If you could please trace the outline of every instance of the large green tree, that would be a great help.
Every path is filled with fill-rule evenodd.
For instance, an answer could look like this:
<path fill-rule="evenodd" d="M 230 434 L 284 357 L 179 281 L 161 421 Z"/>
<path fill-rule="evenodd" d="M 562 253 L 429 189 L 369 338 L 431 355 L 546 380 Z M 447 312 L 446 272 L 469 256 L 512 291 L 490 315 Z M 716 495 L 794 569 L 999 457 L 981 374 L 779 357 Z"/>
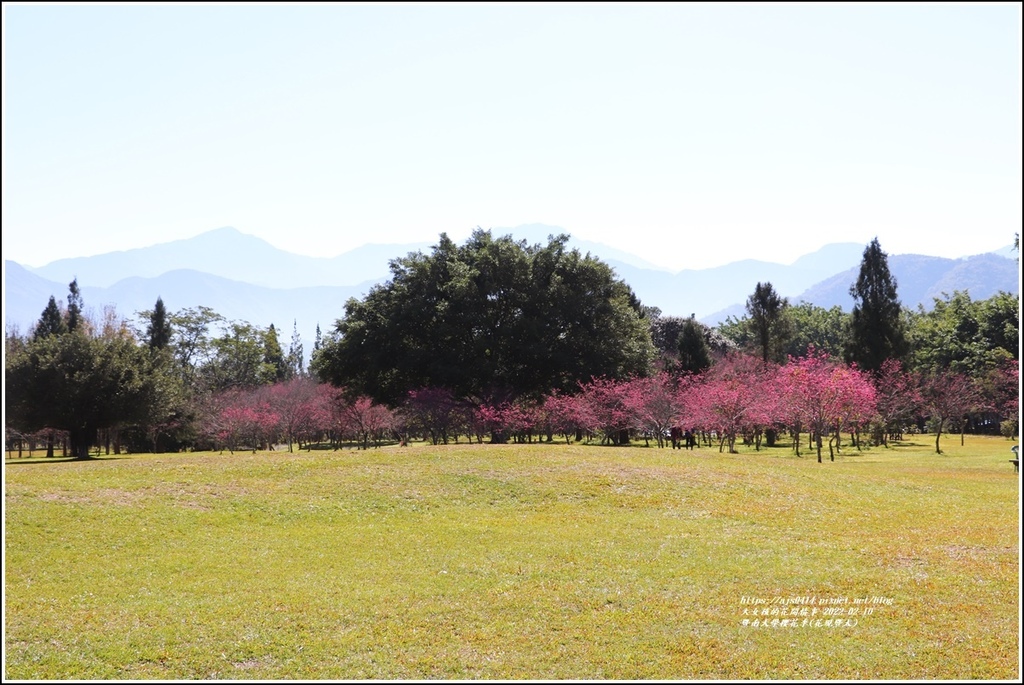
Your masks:
<path fill-rule="evenodd" d="M 697 374 L 709 368 L 712 364 L 711 351 L 707 341 L 708 333 L 706 327 L 701 324 L 692 316 L 684 320 L 678 339 L 678 370 L 683 373 Z"/>
<path fill-rule="evenodd" d="M 279 367 L 275 363 L 267 361 L 268 357 L 276 357 L 283 360 L 278 343 L 275 354 L 272 344 L 268 349 L 268 342 L 271 336 L 276 343 L 276 333 L 261 329 L 246 322 L 230 322 L 221 335 L 210 342 L 214 356 L 200 368 L 201 387 L 213 393 L 230 389 L 248 389 L 274 383 L 278 376 Z"/>
<path fill-rule="evenodd" d="M 402 401 L 410 390 L 431 386 L 443 388 L 471 401 L 490 402 L 519 397 L 538 397 L 553 389 L 574 389 L 577 382 L 600 376 L 616 378 L 646 373 L 655 354 L 643 308 L 629 287 L 602 261 L 566 248 L 568 236 L 550 237 L 547 246 L 533 245 L 478 229 L 462 247 L 443 234 L 429 255 L 419 252 L 391 261 L 391 280 L 372 289 L 363 300 L 350 299 L 337 326 L 338 337 L 325 343 L 312 362 L 318 377 L 390 404 Z"/>
<path fill-rule="evenodd" d="M 1001 292 L 987 300 L 973 301 L 967 291 L 956 291 L 951 295 L 945 294 L 943 298 L 934 298 L 932 310 L 928 311 L 919 306 L 918 311 L 912 315 L 909 333 L 913 351 L 913 369 L 926 372 L 955 371 L 978 379 L 1000 367 L 1005 361 L 1019 358 L 1019 296 Z"/>
<path fill-rule="evenodd" d="M 785 355 L 795 357 L 806 357 L 811 348 L 837 358 L 842 357 L 845 349 L 849 326 L 849 317 L 838 304 L 828 309 L 809 303 L 804 302 L 790 306 L 787 310 L 791 333 L 785 348 Z"/>
<path fill-rule="evenodd" d="M 865 249 L 856 282 L 850 287 L 850 293 L 855 302 L 850 318 L 850 333 L 844 355 L 847 361 L 856 363 L 864 370 L 877 371 L 887 359 L 904 360 L 909 351 L 901 305 L 897 292 L 897 284 L 888 267 L 887 255 L 881 248 L 876 237 Z"/>
<path fill-rule="evenodd" d="M 96 441 L 98 431 L 132 424 L 145 419 L 153 404 L 156 391 L 156 378 L 152 372 L 151 356 L 137 344 L 125 326 L 94 337 L 80 319 L 74 330 L 35 338 L 18 347 L 7 357 L 5 367 L 6 418 L 9 425 L 26 432 L 52 428 L 68 431 L 72 454 L 79 459 L 88 459 L 90 448 Z"/>
<path fill-rule="evenodd" d="M 758 282 L 753 293 L 747 299 L 746 308 L 758 354 L 764 363 L 771 361 L 782 361 L 786 343 L 790 336 L 790 325 L 785 313 L 788 308 L 788 301 L 777 293 L 770 282 L 762 283 Z"/>

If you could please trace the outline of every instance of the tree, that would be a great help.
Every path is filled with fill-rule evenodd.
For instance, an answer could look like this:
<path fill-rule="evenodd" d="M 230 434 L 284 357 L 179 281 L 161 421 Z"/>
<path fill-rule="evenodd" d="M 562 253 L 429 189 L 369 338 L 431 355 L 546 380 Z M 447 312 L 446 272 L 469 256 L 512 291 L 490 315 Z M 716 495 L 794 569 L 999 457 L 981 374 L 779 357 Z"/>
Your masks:
<path fill-rule="evenodd" d="M 280 418 L 280 428 L 288 442 L 288 451 L 292 453 L 294 440 L 299 440 L 300 446 L 303 437 L 307 437 L 311 434 L 318 401 L 318 393 L 317 384 L 307 377 L 297 376 L 290 380 L 270 386 L 268 395 L 271 407 Z"/>
<path fill-rule="evenodd" d="M 855 302 L 851 315 L 850 334 L 845 352 L 846 361 L 855 362 L 862 370 L 877 371 L 886 359 L 904 360 L 909 350 L 903 320 L 900 302 L 897 295 L 897 284 L 888 267 L 887 257 L 876 238 L 865 248 L 857 281 L 850 287 L 850 293 Z"/>
<path fill-rule="evenodd" d="M 224 318 L 209 307 L 201 306 L 197 308 L 186 308 L 171 316 L 172 334 L 172 348 L 184 381 L 189 386 L 193 385 L 199 376 L 198 371 L 212 358 L 213 346 L 209 333 L 212 325 L 223 322 Z"/>
<path fill-rule="evenodd" d="M 172 333 L 171 326 L 162 298 L 158 297 L 155 304 L 154 309 L 149 318 L 150 320 L 146 333 L 149 347 L 156 350 L 160 350 L 164 349 L 169 345 Z"/>
<path fill-rule="evenodd" d="M 63 334 L 41 336 L 30 341 L 15 354 L 6 358 L 5 381 L 7 422 L 25 432 L 51 428 L 68 431 L 71 451 L 76 459 L 88 459 L 90 447 L 96 442 L 98 431 L 144 421 L 154 403 L 156 383 L 149 356 L 123 328 L 101 337 L 91 336 L 80 319 L 74 330 Z"/>
<path fill-rule="evenodd" d="M 455 436 L 464 423 L 466 408 L 445 388 L 420 388 L 409 392 L 403 407 L 403 412 L 410 427 L 425 436 L 429 436 L 433 444 L 448 443 L 449 437 Z"/>
<path fill-rule="evenodd" d="M 922 404 L 922 400 L 916 379 L 909 373 L 905 371 L 898 360 L 892 359 L 884 361 L 882 366 L 874 375 L 879 420 L 877 442 L 886 446 L 891 435 L 901 440 L 903 428 L 911 423 Z"/>
<path fill-rule="evenodd" d="M 244 322 L 231 322 L 220 337 L 214 339 L 211 343 L 214 353 L 213 358 L 202 367 L 202 376 L 206 387 L 215 392 L 236 388 L 247 389 L 275 382 L 279 368 L 266 360 L 268 355 L 268 333 Z"/>
<path fill-rule="evenodd" d="M 770 282 L 763 283 L 757 282 L 754 293 L 746 300 L 746 307 L 759 355 L 764 363 L 771 361 L 781 361 L 785 345 L 790 335 L 790 327 L 786 315 L 788 301 L 777 294 Z"/>
<path fill-rule="evenodd" d="M 981 404 L 981 397 L 974 382 L 964 374 L 952 371 L 933 371 L 923 377 L 920 384 L 924 405 L 933 420 L 936 436 L 935 446 L 937 454 L 941 454 L 940 439 L 944 427 L 948 424 L 958 425 L 966 420 L 967 416 Z"/>
<path fill-rule="evenodd" d="M 1005 293 L 999 293 L 988 300 L 974 302 L 967 291 L 954 291 L 953 295 L 943 294 L 943 298 L 934 298 L 933 308 L 926 313 L 921 306 L 911 319 L 910 338 L 912 343 L 914 368 L 921 372 L 952 370 L 977 378 L 1000 366 L 1006 359 L 1018 359 L 1019 297 Z"/>
<path fill-rule="evenodd" d="M 443 234 L 429 256 L 419 252 L 391 261 L 392 280 L 374 287 L 363 300 L 350 299 L 337 326 L 339 338 L 326 341 L 312 364 L 319 378 L 396 407 L 410 390 L 426 387 L 444 388 L 479 405 L 497 405 L 518 398 L 538 399 L 553 389 L 570 389 L 581 380 L 597 375 L 619 378 L 646 373 L 654 354 L 647 321 L 642 318 L 642 307 L 628 286 L 615 278 L 611 267 L 590 256 L 566 250 L 567 235 L 549 238 L 548 246 L 530 245 L 507 236 L 495 238 L 479 228 L 461 248 Z"/>
<path fill-rule="evenodd" d="M 822 461 L 823 437 L 829 435 L 830 458 L 834 461 L 834 443 L 838 449 L 838 438 L 843 428 L 858 425 L 874 414 L 876 398 L 874 387 L 865 373 L 837 362 L 824 353 L 817 353 L 812 350 L 805 358 L 791 359 L 789 363 L 780 369 L 779 382 L 786 394 L 781 403 L 783 412 L 794 424 L 806 427 L 811 433 L 816 446 L 818 462 Z"/>
<path fill-rule="evenodd" d="M 67 316 L 67 329 L 74 332 L 82 321 L 83 315 L 83 300 L 76 278 L 69 285 L 69 290 Z"/>
<path fill-rule="evenodd" d="M 41 317 L 34 330 L 33 337 L 37 339 L 53 335 L 61 335 L 67 332 L 67 324 L 62 313 L 53 296 L 51 296 L 46 307 L 42 312 Z"/>
<path fill-rule="evenodd" d="M 707 329 L 692 316 L 684 321 L 678 337 L 678 369 L 683 373 L 698 374 L 710 367 L 712 363 L 710 350 L 707 341 Z"/>
<path fill-rule="evenodd" d="M 288 376 L 289 367 L 282 350 L 275 326 L 272 322 L 264 335 L 264 352 L 263 361 L 267 368 L 267 373 L 272 375 L 268 380 L 271 382 L 285 380 Z"/>
<path fill-rule="evenodd" d="M 836 357 L 841 357 L 846 346 L 849 324 L 849 315 L 844 312 L 840 306 L 836 305 L 828 309 L 808 303 L 801 303 L 787 308 L 787 317 L 790 323 L 790 336 L 785 348 L 786 357 L 805 357 L 811 348 Z"/>
<path fill-rule="evenodd" d="M 286 364 L 288 368 L 288 377 L 302 377 L 305 373 L 302 339 L 297 330 L 297 320 L 293 320 L 293 331 L 289 348 L 286 358 Z"/>

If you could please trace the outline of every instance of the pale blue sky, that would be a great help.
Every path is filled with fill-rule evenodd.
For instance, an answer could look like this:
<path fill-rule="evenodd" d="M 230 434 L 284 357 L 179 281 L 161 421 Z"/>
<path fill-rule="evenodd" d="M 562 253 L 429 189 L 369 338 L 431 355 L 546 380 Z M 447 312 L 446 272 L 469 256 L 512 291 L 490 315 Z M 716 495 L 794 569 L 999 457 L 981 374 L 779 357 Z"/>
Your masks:
<path fill-rule="evenodd" d="M 442 231 L 461 241 L 474 229 L 538 222 L 560 226 L 580 238 L 601 241 L 670 268 L 702 268 L 751 257 L 786 263 L 829 242 L 879 240 L 886 252 L 961 256 L 1010 244 L 1021 223 L 1021 5 L 969 5 L 610 5 L 23 5 L 4 3 L 3 257 L 30 265 L 185 238 L 228 224 L 298 254 L 332 256 L 368 242 L 431 241 Z"/>

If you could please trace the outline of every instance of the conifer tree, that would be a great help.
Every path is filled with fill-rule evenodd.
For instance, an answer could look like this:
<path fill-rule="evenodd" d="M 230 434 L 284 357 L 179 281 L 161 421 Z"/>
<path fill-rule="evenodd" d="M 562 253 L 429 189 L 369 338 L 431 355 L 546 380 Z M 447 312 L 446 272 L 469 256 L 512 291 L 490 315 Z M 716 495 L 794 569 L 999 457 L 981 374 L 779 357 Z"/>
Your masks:
<path fill-rule="evenodd" d="M 788 307 L 788 301 L 777 293 L 770 282 L 762 283 L 758 282 L 752 295 L 747 299 L 746 308 L 759 353 L 764 363 L 774 360 L 781 361 L 782 353 L 788 341 L 790 334 L 787 324 L 786 311 Z"/>
<path fill-rule="evenodd" d="M 36 326 L 33 338 L 37 340 L 52 335 L 60 335 L 66 333 L 68 329 L 62 313 L 53 296 L 51 296 L 47 306 L 42 312 L 40 320 Z"/>
<path fill-rule="evenodd" d="M 698 374 L 711 366 L 711 356 L 703 328 L 695 319 L 693 315 L 684 321 L 679 336 L 679 368 L 681 372 Z"/>
<path fill-rule="evenodd" d="M 290 345 L 286 361 L 289 370 L 288 377 L 299 377 L 304 375 L 304 354 L 302 341 L 297 329 L 297 320 L 293 320 L 293 331 Z"/>
<path fill-rule="evenodd" d="M 82 319 L 83 301 L 76 278 L 69 285 L 68 307 L 67 314 L 67 328 L 69 332 L 75 331 L 81 323 Z"/>
<path fill-rule="evenodd" d="M 849 290 L 855 301 L 851 317 L 850 334 L 845 352 L 847 361 L 856 363 L 862 370 L 877 371 L 887 359 L 904 360 L 909 350 L 907 339 L 903 324 L 901 306 L 897 293 L 897 283 L 889 270 L 886 253 L 882 250 L 876 237 L 865 249 L 857 281 Z"/>
<path fill-rule="evenodd" d="M 153 311 L 150 315 L 150 323 L 147 330 L 148 344 L 151 349 L 160 350 L 165 349 L 169 343 L 171 338 L 171 327 L 162 298 L 158 297 Z"/>

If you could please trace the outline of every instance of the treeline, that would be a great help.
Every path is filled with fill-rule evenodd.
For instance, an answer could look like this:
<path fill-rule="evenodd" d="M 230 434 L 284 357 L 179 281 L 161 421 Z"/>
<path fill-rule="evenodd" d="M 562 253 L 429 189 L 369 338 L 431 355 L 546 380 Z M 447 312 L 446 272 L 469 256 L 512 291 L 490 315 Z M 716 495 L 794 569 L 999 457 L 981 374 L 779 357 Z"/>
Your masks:
<path fill-rule="evenodd" d="M 661 445 L 673 427 L 687 429 L 724 449 L 743 439 L 759 447 L 786 433 L 799 450 L 801 433 L 817 451 L 838 449 L 845 431 L 853 442 L 882 442 L 906 429 L 1017 432 L 1018 297 L 1004 293 L 977 303 L 961 291 L 937 300 L 931 311 L 903 309 L 877 240 L 867 246 L 857 283 L 851 285 L 853 312 L 790 304 L 765 282 L 748 298 L 746 315 L 712 329 L 690 318 L 666 317 L 642 304 L 607 264 L 566 247 L 567 236 L 551 237 L 547 245 L 531 245 L 479 230 L 461 247 L 443 235 L 431 254 L 414 253 L 391 262 L 392 278 L 360 300 L 350 299 L 335 329 L 322 337 L 319 328 L 308 366 L 295 325 L 286 351 L 273 324 L 266 329 L 224 319 L 206 307 L 168 312 L 160 299 L 132 325 L 109 308 L 99 317 L 87 317 L 76 282 L 71 283 L 66 307 L 52 296 L 35 327 L 27 335 L 5 334 L 6 439 L 8 451 L 41 444 L 85 459 L 97 445 L 113 451 L 172 451 L 182 449 L 255 449 L 279 444 L 335 447 L 424 438 L 433 441 L 567 439 L 618 443 L 642 437 Z"/>

